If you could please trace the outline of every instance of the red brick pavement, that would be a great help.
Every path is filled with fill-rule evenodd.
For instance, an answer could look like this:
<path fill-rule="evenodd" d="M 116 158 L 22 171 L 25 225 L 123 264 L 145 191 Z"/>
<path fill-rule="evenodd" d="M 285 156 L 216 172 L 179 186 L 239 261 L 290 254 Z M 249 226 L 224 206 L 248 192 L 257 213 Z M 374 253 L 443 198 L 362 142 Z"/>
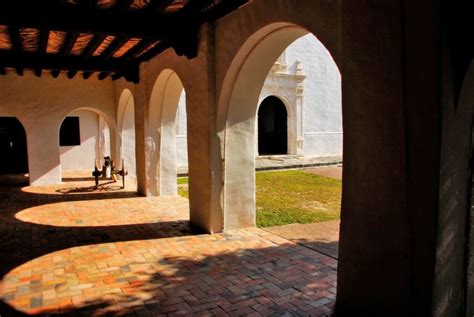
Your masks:
<path fill-rule="evenodd" d="M 318 316 L 330 314 L 334 306 L 336 287 L 336 260 L 257 228 L 232 231 L 216 235 L 196 234 L 189 225 L 187 200 L 179 197 L 143 198 L 130 191 L 104 187 L 100 191 L 81 190 L 81 184 L 70 184 L 38 188 L 0 188 L 0 273 L 2 277 L 0 288 L 0 316 L 46 315 L 93 316 Z"/>

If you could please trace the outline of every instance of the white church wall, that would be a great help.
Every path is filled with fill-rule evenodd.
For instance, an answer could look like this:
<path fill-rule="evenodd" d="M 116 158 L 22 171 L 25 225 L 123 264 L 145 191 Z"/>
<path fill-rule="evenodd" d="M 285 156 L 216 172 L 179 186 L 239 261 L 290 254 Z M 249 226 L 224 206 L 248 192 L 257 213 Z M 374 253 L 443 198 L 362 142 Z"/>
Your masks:
<path fill-rule="evenodd" d="M 342 155 L 342 108 L 341 85 L 341 76 L 336 64 L 327 50 L 311 33 L 300 38 L 290 45 L 286 51 L 286 58 L 289 72 L 294 74 L 297 61 L 301 62 L 301 66 L 306 76 L 304 81 L 303 104 L 303 122 L 304 144 L 304 155 L 311 155 L 321 156 L 330 155 Z"/>
<path fill-rule="evenodd" d="M 187 130 L 186 103 L 186 94 L 184 90 L 183 90 L 180 96 L 179 104 L 176 119 L 176 150 L 177 166 L 188 166 L 187 145 L 187 136 L 186 138 Z"/>
<path fill-rule="evenodd" d="M 136 177 L 136 166 L 135 129 L 135 111 L 134 102 L 133 98 L 129 98 L 126 105 L 125 112 L 123 119 L 122 132 L 122 157 L 124 161 L 125 167 L 128 172 L 128 177 L 135 179 Z"/>
<path fill-rule="evenodd" d="M 13 116 L 18 118 L 24 127 L 27 136 L 28 156 L 28 163 L 30 175 L 30 184 L 35 185 L 56 184 L 61 182 L 61 172 L 59 138 L 59 128 L 65 116 L 78 109 L 83 108 L 93 109 L 105 115 L 113 125 L 115 114 L 115 98 L 112 80 L 100 80 L 93 78 L 86 81 L 78 76 L 73 79 L 68 79 L 63 73 L 57 78 L 52 78 L 47 72 L 40 78 L 36 77 L 32 72 L 26 71 L 24 76 L 19 76 L 10 71 L 6 76 L 0 76 L 0 116 Z M 87 168 L 91 169 L 90 162 Z"/>
<path fill-rule="evenodd" d="M 331 55 L 318 39 L 310 33 L 298 39 L 289 46 L 278 62 L 282 64 L 280 68 L 270 72 L 266 80 L 259 99 L 259 104 L 267 97 L 272 95 L 280 98 L 287 106 L 289 118 L 288 123 L 288 154 L 315 156 L 323 156 L 342 155 L 342 112 L 341 75 Z M 177 157 L 178 165 L 187 165 L 185 96 L 181 96 L 177 119 Z M 256 145 L 255 152 L 258 156 L 258 149 Z"/>
<path fill-rule="evenodd" d="M 80 141 L 81 144 L 76 146 L 60 146 L 60 157 L 61 167 L 63 171 L 78 170 L 93 170 L 97 154 L 102 153 L 107 156 L 110 151 L 110 143 L 108 135 L 108 131 L 101 132 L 106 138 L 101 146 L 98 136 L 99 134 L 99 116 L 94 112 L 86 110 L 78 110 L 80 111 L 75 111 L 68 115 L 68 117 L 79 117 Z"/>

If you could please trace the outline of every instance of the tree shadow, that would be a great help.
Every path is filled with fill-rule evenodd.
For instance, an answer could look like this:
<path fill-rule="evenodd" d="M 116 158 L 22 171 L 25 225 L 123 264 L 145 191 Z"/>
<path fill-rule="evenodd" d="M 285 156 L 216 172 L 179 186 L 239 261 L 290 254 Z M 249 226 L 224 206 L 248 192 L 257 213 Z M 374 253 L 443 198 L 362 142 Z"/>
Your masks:
<path fill-rule="evenodd" d="M 146 262 L 133 263 L 129 266 L 149 264 L 154 269 L 133 271 L 129 279 L 118 284 L 119 291 L 113 291 L 96 297 L 84 298 L 58 308 L 41 308 L 28 312 L 35 315 L 48 316 L 154 316 L 169 314 L 179 316 L 189 316 L 195 314 L 203 316 L 224 315 L 228 313 L 232 315 L 289 316 L 330 316 L 334 309 L 336 286 L 337 261 L 300 245 L 288 243 L 264 247 L 257 247 L 220 252 L 212 252 L 213 244 L 207 234 L 202 238 L 204 243 L 209 243 L 209 251 L 196 255 L 158 256 Z M 245 238 L 238 233 L 221 235 L 225 237 L 217 243 L 231 246 Z M 16 316 L 26 316 L 6 303 L 2 303 L 5 314 L 12 313 Z"/>
<path fill-rule="evenodd" d="M 28 316 L 32 314 L 44 316 L 154 316 L 160 314 L 189 315 L 197 313 L 202 315 L 223 314 L 227 312 L 247 314 L 256 313 L 265 316 L 314 316 L 330 314 L 334 307 L 337 261 L 313 250 L 286 240 L 275 242 L 270 238 L 255 237 L 256 242 L 239 232 L 214 235 L 203 235 L 186 220 L 111 226 L 62 227 L 25 222 L 14 217 L 19 211 L 29 208 L 63 202 L 88 200 L 125 199 L 138 197 L 136 192 L 81 192 L 72 194 L 54 193 L 30 193 L 18 188 L 0 188 L 0 234 L 0 277 L 8 281 L 9 272 L 21 267 L 30 261 L 55 252 L 76 247 L 121 242 L 130 243 L 148 241 L 159 246 L 163 238 L 173 238 L 174 243 L 190 249 L 183 254 L 156 256 L 145 263 L 134 262 L 127 267 L 139 266 L 143 264 L 152 265 L 148 270 L 125 268 L 130 279 L 112 281 L 118 285 L 109 292 L 93 297 L 85 297 L 57 307 L 42 306 L 42 297 L 35 298 L 26 314 L 14 304 L 15 294 L 4 294 L 0 306 L 0 316 Z M 39 297 L 43 290 L 36 281 L 32 287 L 37 287 Z M 50 286 L 54 288 L 64 288 L 63 282 Z M 175 252 L 174 247 L 168 247 L 171 253 Z M 194 250 L 195 246 L 202 246 L 199 250 Z"/>
<path fill-rule="evenodd" d="M 104 225 L 92 226 L 57 226 L 49 224 L 26 222 L 16 217 L 17 213 L 35 207 L 52 205 L 56 203 L 93 200 L 124 199 L 140 197 L 136 192 L 120 191 L 86 192 L 74 192 L 74 194 L 54 193 L 47 194 L 26 192 L 20 187 L 0 187 L 0 277 L 19 265 L 37 257 L 57 251 L 74 247 L 96 244 L 134 240 L 141 240 L 183 236 L 203 233 L 199 229 L 192 226 L 187 219 L 178 219 L 174 221 L 166 221 L 108 226 Z"/>

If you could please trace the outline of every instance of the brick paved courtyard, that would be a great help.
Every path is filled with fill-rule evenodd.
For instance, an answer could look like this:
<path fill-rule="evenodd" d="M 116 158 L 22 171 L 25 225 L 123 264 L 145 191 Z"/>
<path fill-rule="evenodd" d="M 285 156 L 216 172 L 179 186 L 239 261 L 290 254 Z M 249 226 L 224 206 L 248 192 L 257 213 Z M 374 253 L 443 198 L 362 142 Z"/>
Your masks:
<path fill-rule="evenodd" d="M 131 190 L 121 190 L 114 184 L 105 185 L 95 192 L 89 182 L 67 182 L 60 186 L 33 188 L 0 187 L 0 271 L 2 278 L 0 289 L 0 316 L 38 315 L 101 316 L 316 316 L 329 315 L 334 306 L 337 262 L 333 259 L 265 231 L 254 228 L 212 235 L 200 234 L 190 227 L 187 200 L 179 197 L 140 198 Z"/>

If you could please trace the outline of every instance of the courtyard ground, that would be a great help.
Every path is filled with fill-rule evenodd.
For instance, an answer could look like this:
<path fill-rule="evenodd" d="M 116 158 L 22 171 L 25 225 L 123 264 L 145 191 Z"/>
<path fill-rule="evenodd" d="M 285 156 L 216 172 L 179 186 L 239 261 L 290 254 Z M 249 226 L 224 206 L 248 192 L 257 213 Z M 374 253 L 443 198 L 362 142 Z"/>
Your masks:
<path fill-rule="evenodd" d="M 285 238 L 291 241 L 298 243 L 332 257 L 336 259 L 338 258 L 338 249 L 340 220 L 334 220 L 315 223 L 301 224 L 296 223 L 287 225 L 269 227 L 264 229 L 270 232 Z M 338 180 L 342 180 L 342 165 L 337 166 L 328 166 L 305 169 L 306 172 L 309 172 L 320 176 L 332 178 Z"/>
<path fill-rule="evenodd" d="M 342 183 L 342 167 L 338 166 L 312 168 L 307 170 L 263 171 L 256 173 L 256 210 L 257 226 L 262 228 L 297 223 L 303 224 L 336 220 L 340 219 Z M 188 198 L 188 178 L 178 178 L 178 193 L 183 197 Z"/>
<path fill-rule="evenodd" d="M 335 297 L 337 261 L 333 258 L 264 230 L 255 228 L 231 231 L 216 235 L 201 234 L 190 227 L 187 199 L 179 197 L 141 198 L 131 189 L 122 190 L 114 184 L 105 184 L 98 190 L 93 190 L 91 179 L 76 183 L 69 179 L 62 186 L 32 187 L 0 187 L 0 273 L 2 278 L 0 288 L 0 315 L 4 317 L 30 314 L 84 316 L 118 315 L 129 316 L 251 316 L 286 315 L 309 316 L 327 315 L 333 310 Z"/>

